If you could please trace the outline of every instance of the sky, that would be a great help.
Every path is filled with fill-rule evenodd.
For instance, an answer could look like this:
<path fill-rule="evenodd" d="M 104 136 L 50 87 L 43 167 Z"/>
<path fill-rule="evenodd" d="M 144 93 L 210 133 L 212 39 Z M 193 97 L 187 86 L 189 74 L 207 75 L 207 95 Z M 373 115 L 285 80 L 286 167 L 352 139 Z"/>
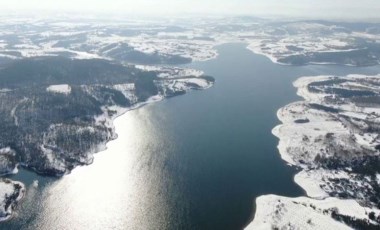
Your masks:
<path fill-rule="evenodd" d="M 279 0 L 0 0 L 0 11 L 32 12 L 41 10 L 56 11 L 94 12 L 113 13 L 117 13 L 151 15 L 178 15 L 191 14 L 234 15 L 238 14 L 262 16 L 306 17 L 319 18 L 342 18 L 353 19 L 380 18 L 380 0 Z"/>

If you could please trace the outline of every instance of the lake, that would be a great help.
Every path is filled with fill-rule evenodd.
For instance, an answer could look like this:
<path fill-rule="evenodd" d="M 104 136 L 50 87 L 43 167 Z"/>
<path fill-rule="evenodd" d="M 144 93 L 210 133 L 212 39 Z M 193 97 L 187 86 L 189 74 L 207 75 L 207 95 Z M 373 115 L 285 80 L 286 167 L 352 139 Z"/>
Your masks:
<path fill-rule="evenodd" d="M 292 181 L 297 169 L 288 166 L 280 157 L 277 148 L 278 141 L 271 133 L 272 128 L 278 124 L 276 112 L 279 108 L 295 100 L 299 100 L 291 83 L 300 76 L 331 74 L 345 75 L 350 73 L 379 74 L 379 67 L 360 68 L 340 66 L 284 66 L 272 63 L 268 58 L 253 53 L 246 49 L 244 44 L 226 44 L 218 47 L 220 56 L 216 59 L 205 62 L 193 63 L 187 66 L 205 71 L 206 74 L 216 77 L 215 87 L 202 91 L 194 91 L 182 96 L 171 98 L 127 113 L 114 121 L 119 138 L 109 143 L 106 151 L 96 154 L 93 165 L 76 168 L 71 174 L 59 179 L 39 176 L 33 173 L 23 170 L 9 178 L 24 182 L 28 188 L 27 195 L 17 210 L 17 215 L 12 220 L 0 224 L 0 229 L 41 229 L 45 230 L 58 229 L 145 229 L 242 229 L 252 220 L 255 210 L 254 203 L 257 196 L 268 194 L 274 194 L 294 197 L 304 195 L 303 190 Z M 34 179 L 39 181 L 38 187 L 33 186 Z"/>

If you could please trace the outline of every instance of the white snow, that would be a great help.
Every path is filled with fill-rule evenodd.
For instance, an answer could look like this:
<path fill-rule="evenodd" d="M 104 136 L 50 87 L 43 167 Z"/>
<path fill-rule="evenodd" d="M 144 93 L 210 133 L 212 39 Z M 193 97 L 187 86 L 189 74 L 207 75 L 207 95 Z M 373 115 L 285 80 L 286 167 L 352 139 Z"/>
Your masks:
<path fill-rule="evenodd" d="M 361 207 L 355 200 L 342 200 L 335 198 L 329 198 L 322 200 L 311 199 L 306 197 L 290 198 L 273 195 L 267 195 L 256 198 L 256 204 L 257 210 L 254 219 L 244 230 L 255 230 L 286 229 L 309 230 L 344 229 L 353 229 L 346 225 L 333 219 L 329 214 L 334 210 L 340 214 L 358 218 L 361 219 L 368 219 L 367 213 L 373 210 Z M 375 213 L 380 213 L 377 209 Z"/>
<path fill-rule="evenodd" d="M 342 115 L 348 116 L 350 117 L 357 118 L 363 120 L 365 120 L 367 118 L 368 114 L 364 113 L 355 112 L 351 111 L 348 111 L 340 113 Z"/>
<path fill-rule="evenodd" d="M 24 98 L 20 100 L 19 103 L 14 106 L 11 111 L 11 115 L 10 113 L 11 117 L 14 119 L 14 123 L 17 127 L 18 125 L 19 127 L 18 118 L 16 114 L 17 109 L 19 105 L 29 100 L 27 99 L 29 98 Z"/>
<path fill-rule="evenodd" d="M 298 185 L 304 189 L 309 197 L 311 197 L 320 199 L 328 197 L 328 194 L 320 187 L 321 183 L 317 183 L 321 180 L 320 175 L 318 175 L 318 171 L 314 170 L 309 171 L 303 170 L 295 175 L 294 180 Z"/>
<path fill-rule="evenodd" d="M 147 71 L 153 71 L 158 73 L 158 77 L 163 78 L 172 78 L 191 77 L 199 77 L 205 74 L 203 73 L 205 72 L 198 70 L 194 69 L 182 68 L 175 67 L 169 66 L 171 67 L 163 66 L 158 66 L 140 65 L 136 65 L 135 67 L 142 70 Z"/>
<path fill-rule="evenodd" d="M 33 187 L 36 188 L 39 186 L 39 181 L 38 180 L 34 180 L 32 184 Z"/>
<path fill-rule="evenodd" d="M 51 85 L 45 89 L 49 92 L 56 93 L 66 94 L 67 95 L 71 93 L 71 87 L 69 85 L 65 84 L 60 84 L 62 85 Z"/>
<path fill-rule="evenodd" d="M 11 89 L 3 88 L 4 89 L 0 89 L 0 93 L 7 93 L 13 91 Z"/>
<path fill-rule="evenodd" d="M 375 147 L 380 144 L 379 134 L 375 133 L 366 133 L 362 134 L 354 134 L 356 141 L 360 146 L 363 146 L 368 147 L 374 149 L 374 147 Z"/>
<path fill-rule="evenodd" d="M 66 166 L 64 162 L 58 158 L 56 157 L 56 153 L 55 153 L 49 148 L 47 146 L 41 145 L 40 148 L 41 151 L 44 155 L 48 161 L 47 163 L 49 163 L 49 167 L 59 170 L 59 171 L 64 172 L 66 171 Z"/>

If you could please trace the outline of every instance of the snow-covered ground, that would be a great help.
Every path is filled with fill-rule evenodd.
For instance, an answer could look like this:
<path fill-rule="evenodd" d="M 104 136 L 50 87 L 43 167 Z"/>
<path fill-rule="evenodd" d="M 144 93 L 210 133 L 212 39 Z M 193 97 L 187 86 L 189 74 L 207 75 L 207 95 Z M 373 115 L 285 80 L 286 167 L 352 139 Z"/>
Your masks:
<path fill-rule="evenodd" d="M 335 198 L 317 199 L 311 199 L 307 197 L 290 198 L 273 195 L 267 195 L 256 198 L 257 209 L 254 221 L 250 225 L 246 227 L 246 230 L 259 230 L 282 229 L 307 230 L 350 229 L 354 229 L 330 217 L 334 211 L 336 214 L 353 217 L 360 219 L 366 219 L 372 210 L 361 206 L 356 202 L 352 200 L 344 200 Z M 379 215 L 380 214 L 378 210 L 376 210 L 375 215 Z"/>

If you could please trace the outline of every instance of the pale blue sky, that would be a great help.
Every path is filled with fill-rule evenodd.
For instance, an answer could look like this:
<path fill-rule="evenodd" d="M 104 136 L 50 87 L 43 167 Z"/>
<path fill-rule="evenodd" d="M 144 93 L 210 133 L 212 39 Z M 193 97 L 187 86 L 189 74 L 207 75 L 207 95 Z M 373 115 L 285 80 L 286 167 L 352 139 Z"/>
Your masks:
<path fill-rule="evenodd" d="M 0 0 L 0 10 L 28 10 L 72 10 L 83 11 L 120 12 L 139 14 L 152 14 L 159 15 L 195 13 L 206 14 L 247 14 L 263 16 L 264 15 L 279 15 L 284 16 L 330 18 L 380 18 L 380 0 Z"/>

